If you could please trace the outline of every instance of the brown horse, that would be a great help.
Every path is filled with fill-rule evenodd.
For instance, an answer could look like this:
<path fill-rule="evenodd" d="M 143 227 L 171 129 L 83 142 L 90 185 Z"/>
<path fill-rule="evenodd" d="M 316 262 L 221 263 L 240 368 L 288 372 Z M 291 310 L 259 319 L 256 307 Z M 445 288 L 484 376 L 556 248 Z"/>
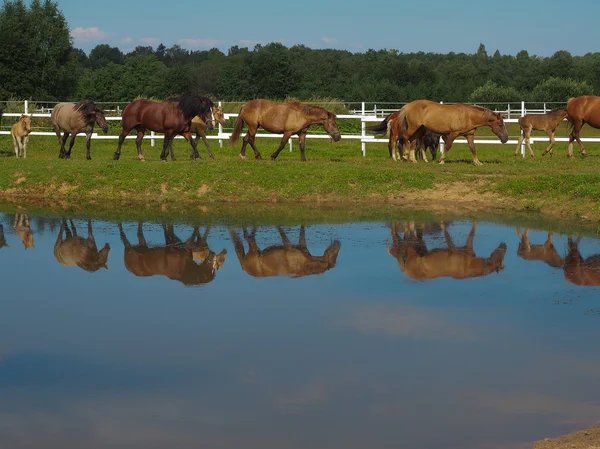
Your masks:
<path fill-rule="evenodd" d="M 305 162 L 305 140 L 309 126 L 316 124 L 323 125 L 324 129 L 336 142 L 340 140 L 341 136 L 334 114 L 321 107 L 309 105 L 297 102 L 287 102 L 283 103 L 260 99 L 255 99 L 243 105 L 234 126 L 233 132 L 230 138 L 230 145 L 234 144 L 240 136 L 244 123 L 248 128 L 248 132 L 244 138 L 240 154 L 240 159 L 245 159 L 246 146 L 249 143 L 254 151 L 256 160 L 262 158 L 254 143 L 257 130 L 260 126 L 272 133 L 282 133 L 283 137 L 277 150 L 271 155 L 271 159 L 275 160 L 292 135 L 299 135 L 301 161 Z"/>
<path fill-rule="evenodd" d="M 335 266 L 341 245 L 337 239 L 325 250 L 323 256 L 312 256 L 306 246 L 304 225 L 300 227 L 299 245 L 293 245 L 280 227 L 278 228 L 283 245 L 276 245 L 260 250 L 257 245 L 255 236 L 256 228 L 250 234 L 244 229 L 244 237 L 250 246 L 247 254 L 245 251 L 244 246 L 239 234 L 230 230 L 230 234 L 236 251 L 237 256 L 243 270 L 251 276 L 260 278 L 276 276 L 290 276 L 294 278 L 317 274 L 321 274 Z"/>
<path fill-rule="evenodd" d="M 463 279 L 484 276 L 494 272 L 498 272 L 503 269 L 503 262 L 507 247 L 505 243 L 501 243 L 495 251 L 487 258 L 476 257 L 473 248 L 473 242 L 477 223 L 473 223 L 465 248 L 456 248 L 446 226 L 442 224 L 443 231 L 448 248 L 428 250 L 421 231 L 417 230 L 416 234 L 411 227 L 405 226 L 403 239 L 398 233 L 398 227 L 396 223 L 392 223 L 391 230 L 393 245 L 388 248 L 388 254 L 396 258 L 401 271 L 412 279 L 421 280 L 428 280 L 443 277 L 450 277 L 454 279 Z"/>
<path fill-rule="evenodd" d="M 600 254 L 592 255 L 584 260 L 580 253 L 578 247 L 581 237 L 574 241 L 570 235 L 568 238 L 568 253 L 565 259 L 564 268 L 564 275 L 567 281 L 574 284 L 582 286 L 600 286 Z"/>
<path fill-rule="evenodd" d="M 600 129 L 600 96 L 581 96 L 574 98 L 570 98 L 566 107 L 568 115 L 567 119 L 570 123 L 572 129 L 570 134 L 567 158 L 573 158 L 573 141 L 577 140 L 583 157 L 587 156 L 587 152 L 580 138 L 580 131 L 585 122 L 594 128 Z"/>
<path fill-rule="evenodd" d="M 108 130 L 108 126 L 104 114 L 105 111 L 97 106 L 93 101 L 85 100 L 77 103 L 59 103 L 52 109 L 51 120 L 52 124 L 60 145 L 60 149 L 59 158 L 65 159 L 69 159 L 75 142 L 76 135 L 80 133 L 85 133 L 86 137 L 87 160 L 91 160 L 91 138 L 96 122 L 101 128 L 105 134 Z M 71 136 L 68 153 L 65 148 L 65 144 L 70 134 Z M 61 131 L 65 132 L 61 139 Z"/>
<path fill-rule="evenodd" d="M 119 228 L 121 239 L 125 247 L 124 260 L 126 268 L 137 277 L 164 276 L 188 286 L 205 284 L 212 281 L 215 277 L 216 272 L 224 263 L 227 252 L 225 249 L 217 255 L 209 249 L 207 242 L 209 227 L 202 236 L 197 226 L 188 240 L 184 243 L 174 234 L 173 225 L 163 225 L 164 236 L 166 247 L 148 247 L 143 231 L 141 222 L 139 222 L 137 234 L 139 245 L 133 246 L 128 240 L 121 224 L 119 224 Z M 195 259 L 201 262 L 196 264 Z"/>
<path fill-rule="evenodd" d="M 542 261 L 548 265 L 555 268 L 562 268 L 564 264 L 564 260 L 557 252 L 553 244 L 553 232 L 548 232 L 547 239 L 544 244 L 532 245 L 529 240 L 528 229 L 525 229 L 523 234 L 517 226 L 517 234 L 520 240 L 520 243 L 517 251 L 517 255 L 525 260 L 537 260 Z"/>
<path fill-rule="evenodd" d="M 35 247 L 34 240 L 33 232 L 30 226 L 30 221 L 27 215 L 21 213 L 17 213 L 14 218 L 13 225 L 13 229 L 16 235 L 18 235 L 22 242 L 25 249 L 33 248 Z"/>
<path fill-rule="evenodd" d="M 11 134 L 15 151 L 16 157 L 26 159 L 26 153 L 28 137 L 31 131 L 31 117 L 27 115 L 22 115 L 16 123 L 12 125 L 11 130 Z"/>
<path fill-rule="evenodd" d="M 462 136 L 466 138 L 473 157 L 473 164 L 477 166 L 482 165 L 477 157 L 474 145 L 474 135 L 477 128 L 488 125 L 500 139 L 502 143 L 506 143 L 508 136 L 502 115 L 483 107 L 466 105 L 461 103 L 453 104 L 442 104 L 427 100 L 416 100 L 406 105 L 401 109 L 398 118 L 398 138 L 403 145 L 416 139 L 424 134 L 426 130 L 443 135 L 447 135 L 446 148 L 440 160 L 440 164 L 444 164 L 446 156 L 451 148 L 454 141 L 457 137 Z M 414 162 L 414 155 L 409 159 Z"/>
<path fill-rule="evenodd" d="M 77 231 L 71 219 L 71 231 L 65 219 L 64 218 L 56 241 L 54 247 L 54 256 L 59 263 L 64 266 L 77 266 L 89 272 L 95 272 L 101 268 L 107 269 L 107 261 L 110 250 L 110 246 L 107 242 L 99 252 L 93 235 L 91 222 L 89 219 L 87 224 L 88 234 L 87 239 L 78 236 Z M 66 235 L 63 240 L 63 233 Z"/>
<path fill-rule="evenodd" d="M 214 159 L 209 143 L 206 136 L 206 129 L 213 129 L 214 127 L 211 121 L 208 126 L 198 115 L 192 119 L 190 132 L 197 135 L 195 141 L 196 147 L 201 137 L 207 149 L 209 156 Z M 225 126 L 226 122 L 224 114 L 222 110 L 219 106 L 213 106 L 213 113 L 214 121 L 219 123 L 223 126 Z M 170 146 L 171 157 L 173 158 L 175 156 L 172 154 L 173 146 L 172 142 Z"/>
<path fill-rule="evenodd" d="M 170 149 L 171 159 L 175 161 L 175 156 L 170 146 L 176 135 L 182 135 L 192 146 L 191 159 L 201 159 L 197 149 L 196 141 L 191 137 L 191 122 L 194 117 L 198 116 L 211 127 L 213 122 L 213 103 L 209 98 L 190 95 L 185 95 L 178 98 L 169 99 L 163 102 L 159 102 L 143 99 L 133 101 L 126 106 L 122 113 L 122 131 L 119 137 L 118 146 L 112 158 L 117 161 L 120 157 L 122 145 L 127 135 L 135 128 L 137 132 L 136 144 L 139 160 L 144 161 L 141 147 L 143 138 L 147 129 L 164 134 L 163 150 L 160 157 L 162 161 L 166 161 Z"/>
<path fill-rule="evenodd" d="M 519 118 L 519 123 L 522 133 L 518 141 L 515 152 L 515 156 L 518 157 L 521 144 L 525 140 L 528 149 L 532 158 L 536 158 L 530 144 L 530 135 L 532 130 L 544 131 L 550 139 L 550 146 L 542 153 L 542 157 L 549 153 L 553 156 L 553 149 L 555 142 L 554 136 L 556 129 L 562 120 L 569 115 L 564 107 L 544 114 L 530 114 Z"/>

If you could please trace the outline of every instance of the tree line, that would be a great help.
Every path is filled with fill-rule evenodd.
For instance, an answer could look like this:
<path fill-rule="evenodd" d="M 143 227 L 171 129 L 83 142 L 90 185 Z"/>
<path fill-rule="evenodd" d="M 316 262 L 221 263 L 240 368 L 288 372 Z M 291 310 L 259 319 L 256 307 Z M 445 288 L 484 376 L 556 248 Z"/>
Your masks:
<path fill-rule="evenodd" d="M 285 99 L 338 99 L 346 101 L 403 102 L 423 98 L 439 101 L 487 102 L 530 101 L 565 102 L 569 97 L 587 94 L 600 94 L 600 52 L 574 56 L 566 51 L 558 51 L 550 57 L 540 57 L 523 50 L 515 55 L 503 55 L 497 50 L 490 55 L 482 43 L 475 53 L 402 53 L 394 49 L 370 50 L 360 53 L 331 49 L 312 49 L 302 45 L 287 47 L 279 43 L 257 45 L 253 48 L 234 46 L 225 53 L 216 48 L 201 51 L 187 50 L 178 45 L 139 46 L 127 53 L 107 44 L 99 44 L 88 53 L 74 47 L 68 25 L 56 2 L 49 0 L 33 0 L 28 7 L 23 0 L 5 0 L 0 12 L 0 99 L 67 100 L 130 101 L 138 97 L 152 97 L 161 99 L 186 93 L 205 95 L 221 100 L 236 101 L 256 98 Z"/>

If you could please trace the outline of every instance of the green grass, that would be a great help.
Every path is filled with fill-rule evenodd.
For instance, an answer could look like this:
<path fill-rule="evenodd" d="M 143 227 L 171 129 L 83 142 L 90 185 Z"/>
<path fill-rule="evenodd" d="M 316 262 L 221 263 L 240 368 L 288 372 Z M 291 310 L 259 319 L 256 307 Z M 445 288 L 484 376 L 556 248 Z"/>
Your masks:
<path fill-rule="evenodd" d="M 469 196 L 469 208 L 539 211 L 573 217 L 600 218 L 600 144 L 588 144 L 589 158 L 566 159 L 566 143 L 557 144 L 554 158 L 539 156 L 547 144 L 541 143 L 533 145 L 539 159 L 514 159 L 514 145 L 477 145 L 478 155 L 484 166 L 476 167 L 470 164 L 471 156 L 466 145 L 455 145 L 448 156 L 446 165 L 395 163 L 389 160 L 386 144 L 367 144 L 367 158 L 362 157 L 359 140 L 345 140 L 335 143 L 328 140 L 307 140 L 307 163 L 300 163 L 297 139 L 291 154 L 286 147 L 276 162 L 267 160 L 279 143 L 279 139 L 257 139 L 257 146 L 266 160 L 255 161 L 251 149 L 247 152 L 248 160 L 242 162 L 238 157 L 241 142 L 231 149 L 226 141 L 221 149 L 217 141 L 210 141 L 216 160 L 209 160 L 203 144 L 198 147 L 204 160 L 194 162 L 189 160 L 190 147 L 184 140 L 176 140 L 175 147 L 177 162 L 159 162 L 160 144 L 151 148 L 149 138 L 143 143 L 147 162 L 137 162 L 134 140 L 126 140 L 120 162 L 111 160 L 117 141 L 97 140 L 92 142 L 92 161 L 85 160 L 85 137 L 77 137 L 71 161 L 58 160 L 59 147 L 55 138 L 31 136 L 27 160 L 16 160 L 9 136 L 0 136 L 0 196 L 7 200 L 51 204 L 59 200 L 65 208 L 103 207 L 128 208 L 138 205 L 159 210 L 166 205 L 183 209 L 229 202 L 240 204 L 249 202 L 280 203 L 302 202 L 306 204 L 343 203 L 347 205 L 360 204 L 357 209 L 376 204 L 404 204 L 427 210 L 442 200 L 456 201 L 458 210 L 466 207 L 462 192 Z M 587 129 L 586 135 L 593 135 L 596 130 Z M 509 129 L 511 136 L 517 135 L 514 129 Z M 490 133 L 483 129 L 481 135 Z"/>

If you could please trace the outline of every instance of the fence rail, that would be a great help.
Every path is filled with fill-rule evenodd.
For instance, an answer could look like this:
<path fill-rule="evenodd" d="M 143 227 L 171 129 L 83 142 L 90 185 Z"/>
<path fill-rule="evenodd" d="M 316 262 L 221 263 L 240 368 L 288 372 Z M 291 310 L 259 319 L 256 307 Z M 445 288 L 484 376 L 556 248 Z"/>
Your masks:
<path fill-rule="evenodd" d="M 398 107 L 392 108 L 381 107 L 382 103 L 377 104 L 370 102 L 360 102 L 361 108 L 357 109 L 347 108 L 349 114 L 337 114 L 338 119 L 361 120 L 361 134 L 342 134 L 342 139 L 360 140 L 362 155 L 366 157 L 366 145 L 373 143 L 387 143 L 389 139 L 383 139 L 367 134 L 366 127 L 368 122 L 378 122 L 391 113 L 395 112 L 408 102 L 392 103 Z M 527 102 L 521 101 L 519 104 L 515 102 L 507 103 L 506 111 L 494 107 L 494 111 L 502 113 L 506 115 L 505 123 L 517 123 L 519 117 L 529 114 L 542 114 L 565 103 L 542 102 L 529 103 L 543 106 L 527 109 Z M 17 102 L 23 105 L 23 112 L 10 112 L 4 113 L 4 117 L 20 117 L 23 113 L 37 118 L 50 118 L 52 108 L 42 106 L 41 110 L 30 111 L 29 101 Z M 231 132 L 225 132 L 225 128 L 219 123 L 217 135 L 207 135 L 207 139 L 218 140 L 222 148 L 224 140 L 229 140 Z M 104 104 L 117 105 L 116 109 L 105 111 L 120 114 L 106 117 L 106 121 L 120 121 L 122 109 L 118 106 L 128 104 L 112 102 Z M 487 138 L 483 136 L 473 141 L 477 144 L 502 144 L 494 135 Z M 106 140 L 118 140 L 118 135 L 103 135 L 93 132 L 92 139 Z M 283 134 L 276 134 L 261 132 L 255 136 L 259 138 L 282 138 Z M 29 136 L 55 136 L 55 132 L 47 131 L 32 131 Z M 149 137 L 152 146 L 156 145 L 156 141 L 165 138 L 160 134 L 156 134 L 152 131 Z M 329 135 L 323 134 L 309 133 L 306 137 L 312 139 L 329 139 Z M 541 136 L 531 136 L 529 140 L 532 144 L 536 142 L 549 141 L 549 137 Z M 600 137 L 581 138 L 585 142 L 600 142 Z M 226 120 L 237 117 L 238 113 L 224 113 Z M 567 137 L 556 137 L 555 142 L 569 142 Z M 526 153 L 525 141 L 521 146 L 521 154 L 524 159 Z M 292 136 L 289 140 L 289 150 L 292 151 L 293 141 L 298 136 Z M 453 144 L 467 144 L 466 139 L 456 139 Z M 519 141 L 511 139 L 505 143 L 515 145 Z M 444 143 L 440 141 L 440 151 L 444 153 Z M 500 103 L 476 103 L 483 106 Z M 0 135 L 8 135 L 10 131 L 0 131 Z M 135 139 L 136 135 L 129 135 L 126 139 Z M 367 109 L 366 104 L 373 104 L 372 108 Z M 218 101 L 220 107 L 227 103 Z M 510 107 L 518 104 L 520 108 Z M 184 138 L 177 135 L 178 140 Z M 240 101 L 234 104 L 242 104 Z M 31 103 L 38 104 L 33 100 Z"/>

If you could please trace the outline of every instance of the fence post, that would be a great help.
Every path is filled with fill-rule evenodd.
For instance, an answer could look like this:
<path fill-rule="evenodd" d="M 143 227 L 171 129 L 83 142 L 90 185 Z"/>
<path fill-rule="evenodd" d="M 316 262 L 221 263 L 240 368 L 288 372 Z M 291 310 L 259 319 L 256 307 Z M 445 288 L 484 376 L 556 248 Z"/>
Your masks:
<path fill-rule="evenodd" d="M 525 158 L 526 152 L 525 143 L 524 139 L 521 145 L 521 150 L 522 158 Z M 525 116 L 526 114 L 525 107 L 525 103 L 523 100 L 521 103 L 521 117 Z M 520 128 L 519 126 L 519 129 L 521 132 Z"/>
<path fill-rule="evenodd" d="M 511 117 L 511 112 L 510 103 L 508 103 L 507 106 L 507 118 L 510 119 Z"/>
<path fill-rule="evenodd" d="M 155 138 L 155 132 L 153 131 L 151 131 L 151 146 L 154 147 L 155 145 L 155 141 L 156 143 L 154 136 Z"/>
<path fill-rule="evenodd" d="M 442 156 L 444 154 L 445 150 L 445 143 L 443 139 L 440 139 L 440 147 L 439 145 L 440 152 L 440 156 Z M 443 101 L 440 101 L 440 104 L 443 104 Z"/>
<path fill-rule="evenodd" d="M 218 126 L 218 131 L 219 135 L 222 135 L 223 131 L 223 127 L 221 123 L 219 123 Z M 223 148 L 223 140 L 219 138 L 219 142 L 220 148 Z M 219 100 L 218 105 L 222 112 L 222 102 L 220 101 Z"/>
<path fill-rule="evenodd" d="M 363 157 L 366 157 L 366 143 L 364 140 L 366 137 L 366 124 L 364 120 L 365 116 L 365 102 L 362 102 L 361 111 L 361 144 Z"/>
<path fill-rule="evenodd" d="M 545 101 L 543 104 L 543 109 L 545 115 L 547 113 L 547 109 Z"/>
<path fill-rule="evenodd" d="M 28 105 L 28 100 L 24 100 L 24 114 L 27 115 L 29 114 Z"/>
<path fill-rule="evenodd" d="M 290 149 L 289 151 L 292 152 L 292 137 L 290 137 L 288 141 Z"/>

